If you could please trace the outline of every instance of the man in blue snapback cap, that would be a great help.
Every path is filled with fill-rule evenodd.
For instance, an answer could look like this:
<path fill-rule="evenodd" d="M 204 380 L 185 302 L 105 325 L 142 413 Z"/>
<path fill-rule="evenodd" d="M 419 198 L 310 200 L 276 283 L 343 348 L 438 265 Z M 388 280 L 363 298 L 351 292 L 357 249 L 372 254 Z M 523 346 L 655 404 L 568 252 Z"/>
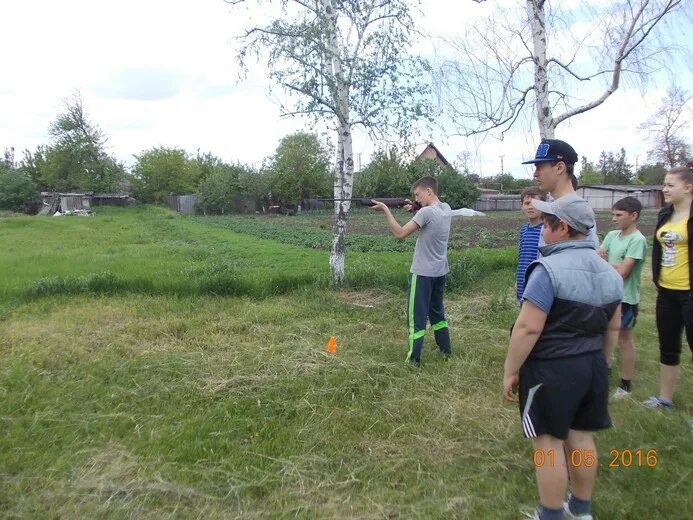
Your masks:
<path fill-rule="evenodd" d="M 535 164 L 534 178 L 542 189 L 551 193 L 553 198 L 558 198 L 576 189 L 577 185 L 577 180 L 574 173 L 574 166 L 578 159 L 578 155 L 572 146 L 564 141 L 555 139 L 543 139 L 537 149 L 534 159 L 522 162 L 522 164 Z"/>
<path fill-rule="evenodd" d="M 524 162 L 521 164 L 535 164 L 535 170 L 533 176 L 540 188 L 550 193 L 553 199 L 558 199 L 567 195 L 572 195 L 576 196 L 577 181 L 574 171 L 575 164 L 578 160 L 578 156 L 574 148 L 566 142 L 558 139 L 542 139 L 536 151 L 535 158 Z M 596 250 L 599 246 L 596 224 L 589 232 L 589 237 L 594 243 Z M 544 245 L 543 234 L 539 243 L 540 247 Z"/>

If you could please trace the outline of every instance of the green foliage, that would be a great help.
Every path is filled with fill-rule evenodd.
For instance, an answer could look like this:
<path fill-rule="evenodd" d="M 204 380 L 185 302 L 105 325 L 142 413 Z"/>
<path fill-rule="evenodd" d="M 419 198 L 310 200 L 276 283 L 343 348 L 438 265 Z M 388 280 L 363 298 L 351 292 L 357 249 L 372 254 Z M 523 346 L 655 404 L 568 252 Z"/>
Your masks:
<path fill-rule="evenodd" d="M 457 173 L 450 167 L 444 169 L 438 177 L 439 187 L 439 192 L 441 199 L 449 204 L 453 208 L 468 207 L 472 207 L 479 196 L 479 192 L 476 186 L 469 177 Z"/>
<path fill-rule="evenodd" d="M 476 183 L 479 187 L 498 190 L 504 193 L 519 193 L 524 188 L 533 185 L 534 183 L 533 179 L 516 179 L 509 172 L 488 177 L 481 178 L 477 175 L 470 176 L 470 179 L 476 179 Z"/>
<path fill-rule="evenodd" d="M 0 162 L 0 209 L 15 211 L 19 212 L 24 211 L 25 205 L 38 199 L 38 191 L 36 185 L 25 171 L 7 166 Z"/>
<path fill-rule="evenodd" d="M 136 157 L 136 162 L 132 171 L 133 175 L 131 186 L 136 198 L 143 202 L 151 202 L 164 203 L 169 195 L 177 195 L 190 194 L 196 192 L 203 170 L 198 160 L 189 158 L 185 151 L 178 148 L 157 147 L 145 151 Z"/>
<path fill-rule="evenodd" d="M 20 162 L 19 168 L 26 172 L 33 182 L 39 187 L 43 186 L 41 179 L 41 170 L 45 163 L 46 146 L 39 145 L 33 154 L 28 148 L 24 150 L 22 158 Z"/>
<path fill-rule="evenodd" d="M 426 176 L 431 176 L 437 178 L 439 185 L 439 195 L 441 199 L 449 204 L 454 208 L 472 206 L 478 197 L 479 192 L 470 176 L 458 174 L 452 166 L 448 165 L 441 165 L 436 160 L 425 158 L 427 159 L 418 159 L 414 161 L 409 165 L 409 169 L 414 180 Z"/>
<path fill-rule="evenodd" d="M 411 162 L 408 167 L 411 177 L 414 181 L 422 177 L 427 176 L 438 178 L 444 171 L 448 170 L 455 171 L 450 165 L 445 166 L 438 163 L 436 160 L 428 158 L 424 158 L 422 159 L 418 159 Z"/>
<path fill-rule="evenodd" d="M 219 162 L 212 167 L 211 171 L 207 173 L 199 185 L 197 203 L 199 208 L 206 213 L 229 213 L 232 209 L 237 198 L 245 196 L 255 198 L 260 188 L 253 183 L 260 175 L 250 167 L 239 164 L 230 165 Z"/>
<path fill-rule="evenodd" d="M 636 175 L 639 182 L 646 185 L 659 185 L 663 184 L 665 175 L 667 170 L 663 164 L 659 163 L 654 165 L 648 164 L 642 165 L 638 170 Z"/>
<path fill-rule="evenodd" d="M 375 153 L 367 167 L 355 174 L 354 195 L 368 197 L 396 197 L 409 195 L 411 191 L 411 186 L 415 179 L 411 170 L 403 161 L 396 149 L 392 148 L 388 151 L 380 150 Z"/>
<path fill-rule="evenodd" d="M 317 135 L 305 132 L 298 132 L 282 138 L 273 157 L 271 156 L 266 172 L 273 199 L 287 202 L 329 194 L 332 190 L 332 181 L 330 173 L 330 156 L 329 151 L 319 140 Z"/>
<path fill-rule="evenodd" d="M 597 170 L 593 162 L 588 162 L 586 157 L 584 155 L 581 160 L 581 166 L 580 175 L 578 181 L 579 185 L 599 185 L 604 184 L 604 177 Z"/>
<path fill-rule="evenodd" d="M 631 165 L 626 162 L 626 152 L 623 147 L 618 154 L 602 151 L 599 158 L 596 168 L 598 173 L 603 179 L 603 184 L 630 184 L 634 181 L 634 176 Z"/>
<path fill-rule="evenodd" d="M 31 177 L 39 182 L 41 188 L 59 191 L 68 191 L 72 190 L 106 192 L 118 191 L 125 174 L 124 167 L 106 152 L 106 137 L 99 127 L 89 121 L 84 110 L 81 98 L 77 95 L 72 100 L 66 101 L 66 112 L 58 115 L 50 126 L 51 144 L 45 148 L 39 147 L 34 155 L 25 151 L 24 165 Z"/>
<path fill-rule="evenodd" d="M 392 128 L 404 139 L 411 134 L 412 123 L 418 119 L 431 120 L 434 109 L 428 99 L 430 86 L 425 79 L 431 70 L 426 60 L 406 54 L 416 37 L 409 1 L 391 0 L 384 2 L 363 2 L 359 0 L 343 0 L 332 4 L 329 10 L 322 2 L 282 1 L 286 7 L 281 15 L 245 32 L 245 45 L 239 52 L 239 61 L 244 68 L 249 58 L 266 57 L 270 78 L 293 95 L 294 105 L 285 109 L 288 114 L 307 114 L 319 121 L 329 117 L 349 125 L 358 124 L 381 136 Z M 340 59 L 340 71 L 331 65 L 335 59 Z"/>

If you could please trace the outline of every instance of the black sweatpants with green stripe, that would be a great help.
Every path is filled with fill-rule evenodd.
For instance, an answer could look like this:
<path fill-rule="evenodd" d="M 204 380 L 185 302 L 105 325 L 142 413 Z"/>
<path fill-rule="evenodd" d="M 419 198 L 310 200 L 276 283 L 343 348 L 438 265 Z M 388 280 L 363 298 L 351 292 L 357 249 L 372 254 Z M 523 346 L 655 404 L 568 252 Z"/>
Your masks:
<path fill-rule="evenodd" d="M 445 319 L 444 306 L 443 300 L 445 283 L 445 276 L 435 277 L 428 277 L 409 273 L 408 303 L 407 308 L 408 338 L 409 350 L 405 361 L 419 363 L 425 334 L 427 321 L 430 321 L 435 337 L 436 344 L 442 353 L 447 355 L 451 354 L 451 349 L 448 324 Z"/>

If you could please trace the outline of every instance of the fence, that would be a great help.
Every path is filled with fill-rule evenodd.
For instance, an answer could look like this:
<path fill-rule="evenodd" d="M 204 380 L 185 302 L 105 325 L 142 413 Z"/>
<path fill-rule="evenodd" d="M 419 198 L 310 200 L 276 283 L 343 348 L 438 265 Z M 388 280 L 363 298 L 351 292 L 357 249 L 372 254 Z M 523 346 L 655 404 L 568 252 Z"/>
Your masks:
<path fill-rule="evenodd" d="M 173 195 L 168 197 L 168 204 L 170 208 L 182 214 L 195 214 L 196 199 L 196 195 L 187 195 L 173 196 Z"/>
<path fill-rule="evenodd" d="M 579 187 L 576 193 L 587 200 L 594 210 L 610 210 L 615 202 L 627 196 L 633 197 L 639 200 L 642 204 L 644 208 L 656 208 L 661 207 L 663 200 L 661 190 L 654 190 L 646 189 L 642 190 L 632 189 L 627 190 L 609 189 L 598 189 L 591 187 Z"/>
<path fill-rule="evenodd" d="M 490 211 L 519 211 L 521 207 L 520 195 L 507 195 L 505 196 L 498 196 L 478 199 L 475 201 L 473 209 L 479 211 L 485 212 Z"/>

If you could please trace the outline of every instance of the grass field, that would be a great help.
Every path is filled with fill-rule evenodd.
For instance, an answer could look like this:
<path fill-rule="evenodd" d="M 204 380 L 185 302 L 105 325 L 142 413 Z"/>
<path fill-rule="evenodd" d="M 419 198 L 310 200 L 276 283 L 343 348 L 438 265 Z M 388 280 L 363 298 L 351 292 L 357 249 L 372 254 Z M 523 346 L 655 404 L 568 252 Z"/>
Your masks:
<path fill-rule="evenodd" d="M 405 368 L 404 285 L 412 252 L 362 250 L 347 256 L 349 287 L 338 292 L 327 289 L 327 251 L 260 238 L 257 229 L 242 233 L 243 223 L 179 217 L 161 208 L 103 209 L 95 218 L 0 218 L 0 351 L 0 516 L 10 518 L 464 518 L 514 519 L 537 501 L 530 445 L 521 435 L 517 408 L 501 403 L 500 382 L 508 332 L 517 311 L 512 294 L 514 249 L 454 251 L 447 308 L 455 352 L 449 363 L 436 359 L 428 336 L 421 371 Z M 597 436 L 601 469 L 593 507 L 597 518 L 691 518 L 693 435 L 687 423 L 693 415 L 690 355 L 684 352 L 683 372 L 673 412 L 649 412 L 638 404 L 656 389 L 658 363 L 653 314 L 654 294 L 648 272 L 636 336 L 640 354 L 633 399 L 612 405 L 613 428 Z M 609 467 L 610 450 L 657 450 L 657 466 Z M 337 355 L 323 352 L 329 335 L 337 338 Z M 294 216 L 294 235 L 300 236 L 306 221 Z"/>

